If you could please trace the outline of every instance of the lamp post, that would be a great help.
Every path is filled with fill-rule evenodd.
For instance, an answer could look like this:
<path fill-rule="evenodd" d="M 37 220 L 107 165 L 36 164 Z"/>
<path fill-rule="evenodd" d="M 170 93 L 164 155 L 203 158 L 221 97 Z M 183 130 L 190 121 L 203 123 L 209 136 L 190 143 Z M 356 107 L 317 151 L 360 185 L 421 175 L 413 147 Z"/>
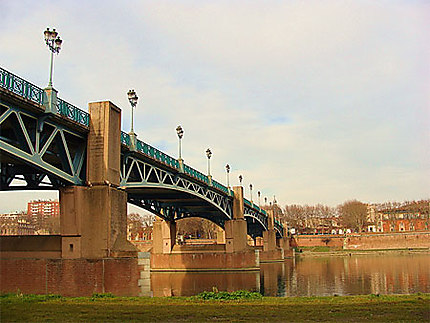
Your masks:
<path fill-rule="evenodd" d="M 230 165 L 228 164 L 224 167 L 226 168 L 227 180 L 227 185 L 229 191 L 230 189 L 229 177 L 230 169 Z"/>
<path fill-rule="evenodd" d="M 243 179 L 242 175 L 239 175 L 239 181 L 241 187 L 242 185 L 242 181 Z"/>
<path fill-rule="evenodd" d="M 260 208 L 261 206 L 261 199 L 260 201 L 261 196 L 261 192 L 259 191 L 257 192 L 258 198 L 258 204 Z"/>
<path fill-rule="evenodd" d="M 58 33 L 54 28 L 51 32 L 48 27 L 44 32 L 45 42 L 51 52 L 50 69 L 50 76 L 49 80 L 48 87 L 52 87 L 53 62 L 53 59 L 54 53 L 58 55 L 61 49 L 62 41 L 58 35 Z"/>
<path fill-rule="evenodd" d="M 253 198 L 252 193 L 253 185 L 251 184 L 249 186 L 250 188 L 250 192 L 251 202 L 253 205 Z"/>
<path fill-rule="evenodd" d="M 129 134 L 130 138 L 130 147 L 132 151 L 136 151 L 137 145 L 137 136 L 134 132 L 134 108 L 136 107 L 138 100 L 138 98 L 134 89 L 133 90 L 129 90 L 127 94 L 128 95 L 128 99 L 130 103 L 131 107 L 131 129 Z"/>
<path fill-rule="evenodd" d="M 178 125 L 176 129 L 177 134 L 179 142 L 179 146 L 178 148 L 179 152 L 179 156 L 178 160 L 179 164 L 179 170 L 180 172 L 184 172 L 184 165 L 182 157 L 182 140 L 184 132 L 182 127 L 180 126 L 182 125 Z"/>
<path fill-rule="evenodd" d="M 58 55 L 61 49 L 62 41 L 58 35 L 58 33 L 54 28 L 51 32 L 48 27 L 44 32 L 45 42 L 51 52 L 50 65 L 50 73 L 48 86 L 44 89 L 45 91 L 43 100 L 43 104 L 45 107 L 45 113 L 57 113 L 57 91 L 53 87 L 52 81 L 53 67 L 54 53 Z"/>
<path fill-rule="evenodd" d="M 212 153 L 209 147 L 206 151 L 206 155 L 208 160 L 208 173 L 209 185 L 212 185 L 212 177 L 210 171 L 210 159 L 212 155 Z"/>

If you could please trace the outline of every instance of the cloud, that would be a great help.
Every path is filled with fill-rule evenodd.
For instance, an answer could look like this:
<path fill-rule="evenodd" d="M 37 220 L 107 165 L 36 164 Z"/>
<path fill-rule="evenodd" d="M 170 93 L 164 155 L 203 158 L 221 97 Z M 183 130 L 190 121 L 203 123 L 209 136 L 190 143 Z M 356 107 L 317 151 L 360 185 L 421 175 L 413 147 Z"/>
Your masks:
<path fill-rule="evenodd" d="M 205 149 L 210 146 L 214 154 L 211 161 L 213 176 L 221 182 L 225 182 L 225 163 L 232 165 L 231 182 L 237 184 L 237 176 L 242 173 L 246 187 L 251 183 L 266 196 L 276 195 L 279 203 L 327 203 L 333 205 L 354 197 L 368 202 L 425 198 L 429 194 L 430 124 L 430 71 L 428 34 L 430 16 L 428 3 L 417 1 L 366 1 L 214 2 L 126 1 L 118 3 L 112 1 L 94 2 L 42 1 L 37 3 L 19 1 L 0 4 L 7 29 L 0 34 L 0 60 L 4 67 L 41 86 L 47 82 L 49 56 L 41 35 L 46 26 L 56 26 L 64 40 L 63 50 L 56 59 L 54 82 L 62 98 L 85 109 L 89 101 L 110 100 L 123 109 L 123 129 L 129 131 L 130 116 L 126 93 L 130 87 L 136 89 L 140 99 L 136 112 L 136 128 L 139 138 L 176 157 L 177 151 L 176 125 L 181 124 L 185 130 L 183 145 L 185 162 L 202 171 L 206 170 Z M 46 7 L 56 8 L 47 13 Z"/>

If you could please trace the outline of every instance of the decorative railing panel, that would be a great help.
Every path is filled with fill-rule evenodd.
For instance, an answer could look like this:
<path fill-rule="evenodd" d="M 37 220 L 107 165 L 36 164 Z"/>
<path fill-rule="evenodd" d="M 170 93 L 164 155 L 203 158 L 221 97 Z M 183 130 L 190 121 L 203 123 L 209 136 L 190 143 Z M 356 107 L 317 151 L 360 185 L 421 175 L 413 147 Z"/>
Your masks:
<path fill-rule="evenodd" d="M 43 98 L 44 90 L 36 86 L 29 82 L 28 82 L 14 74 L 9 72 L 6 70 L 0 67 L 0 86 L 14 93 L 41 105 L 43 104 Z"/>
<path fill-rule="evenodd" d="M 43 106 L 44 96 L 44 90 L 8 71 L 0 67 L 0 86 L 16 94 L 32 101 Z M 85 127 L 89 127 L 89 114 L 73 105 L 59 98 L 57 100 L 57 112 L 61 115 Z"/>
<path fill-rule="evenodd" d="M 209 180 L 207 176 L 196 170 L 192 168 L 187 165 L 184 165 L 184 173 L 197 179 L 209 185 Z"/>
<path fill-rule="evenodd" d="M 123 144 L 127 146 L 131 145 L 130 144 L 130 138 L 129 134 L 128 134 L 123 131 L 121 131 L 121 144 Z"/>
<path fill-rule="evenodd" d="M 137 143 L 136 148 L 138 151 L 143 153 L 157 160 L 174 168 L 179 168 L 179 163 L 177 160 L 144 142 L 137 139 Z"/>
<path fill-rule="evenodd" d="M 223 185 L 218 182 L 214 180 L 212 180 L 212 183 L 213 187 L 214 187 L 224 192 L 229 195 L 230 195 L 229 189 Z"/>
<path fill-rule="evenodd" d="M 57 112 L 61 115 L 66 117 L 86 127 L 89 127 L 89 113 L 86 112 L 67 102 L 61 99 L 57 99 Z"/>

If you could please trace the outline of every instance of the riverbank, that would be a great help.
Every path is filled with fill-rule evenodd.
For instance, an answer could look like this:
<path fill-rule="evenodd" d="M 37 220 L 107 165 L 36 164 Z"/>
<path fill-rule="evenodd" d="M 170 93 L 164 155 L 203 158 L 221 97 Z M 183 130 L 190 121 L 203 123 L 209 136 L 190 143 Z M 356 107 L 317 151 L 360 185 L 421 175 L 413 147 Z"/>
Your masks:
<path fill-rule="evenodd" d="M 314 321 L 347 322 L 425 322 L 430 320 L 430 294 L 396 295 L 383 295 L 323 297 L 298 297 L 282 298 L 266 297 L 248 300 L 203 300 L 193 297 L 141 298 L 112 297 L 101 295 L 94 297 L 69 298 L 57 296 L 33 295 L 14 295 L 1 296 L 1 322 L 40 322 L 44 321 L 65 322 L 127 322 L 131 321 L 148 322 L 206 322 L 210 321 L 225 322 L 257 322 Z"/>
<path fill-rule="evenodd" d="M 296 248 L 295 255 L 301 257 L 320 257 L 343 256 L 373 255 L 397 255 L 420 254 L 426 254 L 430 255 L 430 248 L 401 249 L 377 249 L 371 250 L 343 249 L 335 247 L 317 247 L 308 247 Z"/>

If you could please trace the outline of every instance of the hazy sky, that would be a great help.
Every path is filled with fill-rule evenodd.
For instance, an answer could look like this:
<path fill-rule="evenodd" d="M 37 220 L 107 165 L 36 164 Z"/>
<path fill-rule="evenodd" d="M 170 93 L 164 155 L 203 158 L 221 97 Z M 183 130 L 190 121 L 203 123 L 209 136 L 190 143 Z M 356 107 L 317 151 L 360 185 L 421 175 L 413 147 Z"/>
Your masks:
<path fill-rule="evenodd" d="M 184 127 L 183 156 L 188 165 L 206 172 L 205 149 L 212 149 L 211 169 L 215 179 L 225 184 L 225 164 L 232 166 L 231 183 L 237 185 L 239 173 L 243 175 L 246 194 L 249 199 L 249 184 L 270 198 L 275 195 L 280 204 L 337 204 L 353 198 L 366 202 L 429 198 L 430 191 L 430 1 L 358 1 L 130 1 L 28 1 L 2 0 L 0 4 L 2 27 L 0 33 L 0 66 L 42 87 L 48 84 L 49 52 L 43 40 L 43 31 L 48 27 L 55 27 L 63 39 L 63 48 L 55 63 L 54 84 L 61 98 L 86 110 L 89 101 L 110 100 L 123 109 L 123 130 L 130 130 L 130 112 L 126 92 L 133 87 L 139 96 L 135 125 L 138 138 L 177 158 L 176 125 Z M 33 195 L 1 192 L 0 213 L 22 209 Z"/>

